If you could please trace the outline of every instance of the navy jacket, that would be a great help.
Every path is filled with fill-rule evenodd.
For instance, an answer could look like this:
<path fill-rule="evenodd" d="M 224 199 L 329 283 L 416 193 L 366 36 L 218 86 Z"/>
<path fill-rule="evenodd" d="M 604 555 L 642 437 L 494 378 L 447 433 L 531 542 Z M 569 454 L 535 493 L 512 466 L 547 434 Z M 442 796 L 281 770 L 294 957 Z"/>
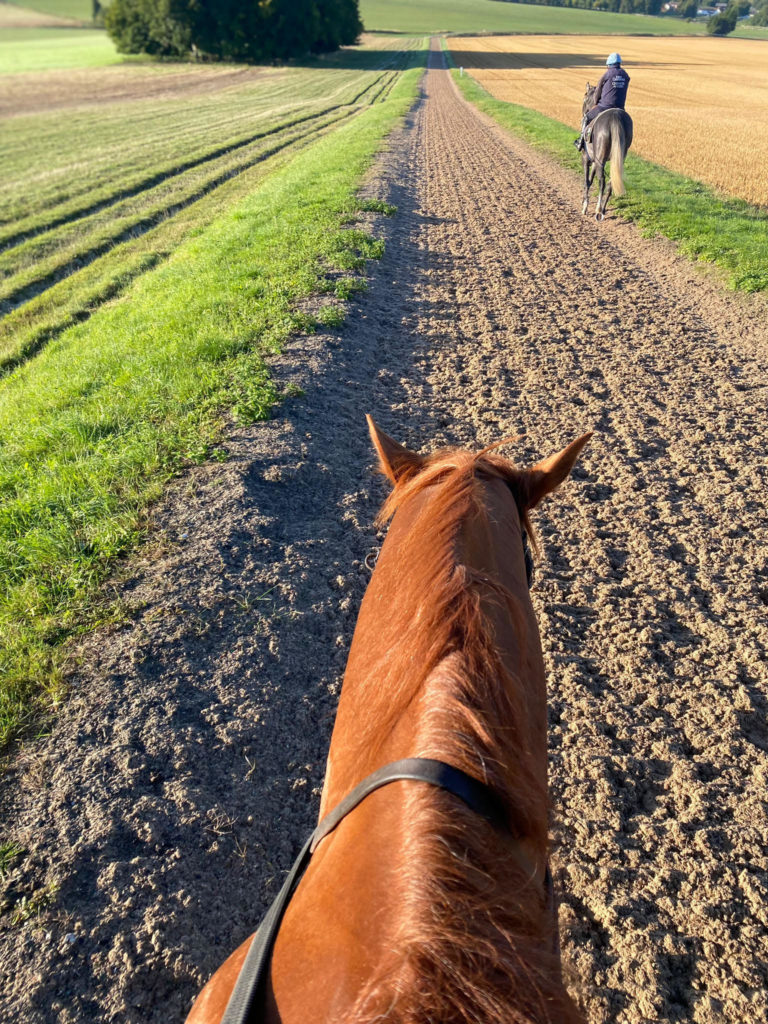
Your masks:
<path fill-rule="evenodd" d="M 621 66 L 614 66 L 608 68 L 598 83 L 593 102 L 595 106 L 604 109 L 615 107 L 624 109 L 626 100 L 627 90 L 630 78 L 626 71 Z"/>

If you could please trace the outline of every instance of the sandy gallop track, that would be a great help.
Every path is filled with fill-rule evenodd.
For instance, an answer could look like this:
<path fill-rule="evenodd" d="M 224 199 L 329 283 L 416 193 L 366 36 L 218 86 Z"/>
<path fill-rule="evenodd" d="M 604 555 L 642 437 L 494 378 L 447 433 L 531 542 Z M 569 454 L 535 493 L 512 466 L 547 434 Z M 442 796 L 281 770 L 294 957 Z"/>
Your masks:
<path fill-rule="evenodd" d="M 378 542 L 370 524 L 385 488 L 373 475 L 362 414 L 370 409 L 385 428 L 412 445 L 483 444 L 520 431 L 519 461 L 550 453 L 587 428 L 597 431 L 573 480 L 537 516 L 544 549 L 535 594 L 550 678 L 552 784 L 564 954 L 590 1024 L 683 1021 L 737 1024 L 765 1020 L 768 949 L 766 791 L 768 784 L 766 454 L 766 307 L 735 301 L 627 225 L 581 220 L 574 182 L 539 156 L 496 131 L 458 98 L 445 71 L 436 65 L 427 75 L 424 98 L 392 145 L 369 189 L 399 206 L 397 216 L 376 226 L 387 238 L 387 253 L 340 335 L 299 340 L 274 368 L 280 380 L 305 392 L 285 401 L 274 421 L 231 436 L 231 462 L 191 473 L 158 511 L 155 543 L 119 586 L 131 620 L 85 645 L 71 698 L 49 737 L 25 751 L 4 788 L 2 833 L 27 849 L 5 881 L 16 898 L 58 886 L 51 907 L 12 930 L 2 918 L 2 1019 L 40 1022 L 179 1021 L 200 983 L 257 922 L 313 820 L 338 687 L 366 575 L 364 557 Z"/>

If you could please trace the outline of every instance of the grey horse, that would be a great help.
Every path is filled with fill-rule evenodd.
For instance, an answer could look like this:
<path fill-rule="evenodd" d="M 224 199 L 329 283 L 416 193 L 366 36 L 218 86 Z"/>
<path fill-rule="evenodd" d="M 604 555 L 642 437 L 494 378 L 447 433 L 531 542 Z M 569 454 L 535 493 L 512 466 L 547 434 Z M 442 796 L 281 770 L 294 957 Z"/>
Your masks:
<path fill-rule="evenodd" d="M 633 121 L 624 109 L 610 107 L 600 113 L 591 123 L 591 140 L 585 143 L 582 152 L 584 175 L 584 190 L 582 214 L 588 213 L 589 191 L 596 175 L 599 174 L 599 191 L 595 216 L 598 221 L 603 221 L 607 204 L 611 195 L 621 196 L 625 194 L 623 173 L 625 156 L 631 145 L 633 136 Z M 587 83 L 582 110 L 584 116 L 592 107 L 596 86 Z M 610 160 L 610 180 L 606 188 L 606 172 L 605 165 Z"/>

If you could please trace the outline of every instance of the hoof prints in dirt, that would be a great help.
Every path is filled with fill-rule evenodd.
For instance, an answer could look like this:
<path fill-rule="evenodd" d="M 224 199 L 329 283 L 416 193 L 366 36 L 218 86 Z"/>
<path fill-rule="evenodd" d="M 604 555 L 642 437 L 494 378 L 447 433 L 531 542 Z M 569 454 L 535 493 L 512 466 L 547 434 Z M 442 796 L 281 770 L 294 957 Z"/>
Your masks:
<path fill-rule="evenodd" d="M 6 788 L 5 829 L 28 850 L 8 878 L 29 893 L 60 884 L 50 909 L 2 935 L 5 1015 L 31 1021 L 180 1019 L 199 985 L 256 923 L 313 821 L 336 697 L 376 534 L 371 524 L 385 488 L 374 476 L 362 414 L 371 410 L 384 427 L 409 445 L 482 444 L 525 431 L 513 452 L 521 462 L 551 453 L 584 429 L 598 429 L 572 482 L 536 515 L 544 552 L 534 596 L 550 678 L 551 774 L 564 952 L 573 988 L 591 1024 L 655 1020 L 737 1024 L 766 1017 L 766 838 L 766 573 L 764 372 L 767 337 L 754 311 L 697 280 L 664 250 L 615 222 L 583 223 L 578 211 L 578 188 L 540 156 L 504 137 L 457 98 L 444 71 L 432 70 L 411 126 L 394 139 L 371 193 L 397 205 L 384 259 L 340 336 L 298 340 L 275 367 L 279 378 L 306 393 L 283 404 L 275 421 L 232 436 L 230 463 L 195 471 L 158 513 L 158 540 L 120 592 L 135 611 L 132 623 L 88 642 L 72 698 L 49 739 L 21 758 Z"/>

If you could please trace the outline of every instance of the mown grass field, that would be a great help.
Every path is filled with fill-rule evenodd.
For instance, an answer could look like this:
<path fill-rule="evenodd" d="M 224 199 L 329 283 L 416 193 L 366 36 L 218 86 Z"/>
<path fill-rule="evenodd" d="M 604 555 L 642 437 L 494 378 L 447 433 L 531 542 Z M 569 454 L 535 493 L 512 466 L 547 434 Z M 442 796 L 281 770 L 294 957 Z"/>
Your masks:
<path fill-rule="evenodd" d="M 213 452 L 225 409 L 245 421 L 267 415 L 276 395 L 262 361 L 294 330 L 313 328 L 314 319 L 295 312 L 299 298 L 318 291 L 328 294 L 320 321 L 338 322 L 338 301 L 357 287 L 353 274 L 378 248 L 365 233 L 350 226 L 356 215 L 355 187 L 383 138 L 411 104 L 424 58 L 424 40 L 389 39 L 302 67 L 243 72 L 243 80 L 196 98 L 173 96 L 6 119 L 9 170 L 2 191 L 2 285 L 6 314 L 0 346 L 5 374 L 0 384 L 0 741 L 14 735 L 39 703 L 57 699 L 60 642 L 99 617 L 92 603 L 99 583 L 140 534 L 144 509 L 178 467 Z"/>
<path fill-rule="evenodd" d="M 723 199 L 700 183 L 629 153 L 626 165 L 627 197 L 611 201 L 611 206 L 619 215 L 635 221 L 642 232 L 649 236 L 660 234 L 674 241 L 682 252 L 690 257 L 717 265 L 733 288 L 749 292 L 768 291 L 768 212 L 738 199 Z M 504 127 L 582 176 L 581 156 L 573 147 L 574 129 L 533 109 L 495 98 L 470 75 L 453 70 L 454 79 L 466 98 Z"/>
<path fill-rule="evenodd" d="M 620 14 L 485 0 L 360 0 L 361 15 L 367 30 L 409 33 L 495 33 L 689 35 L 705 34 L 704 22 L 688 22 L 678 18 Z M 740 25 L 735 35 L 768 38 L 768 31 L 764 29 L 749 29 Z"/>
<path fill-rule="evenodd" d="M 9 6 L 25 8 L 62 18 L 69 18 L 85 22 L 90 21 L 92 16 L 92 0 L 32 0 L 33 2 L 25 3 L 12 2 Z"/>
<path fill-rule="evenodd" d="M 69 95 L 74 106 L 7 119 L 5 125 L 4 179 L 0 185 L 0 313 L 0 368 L 14 366 L 71 323 L 86 316 L 102 302 L 114 297 L 131 279 L 168 254 L 188 232 L 209 221 L 235 199 L 248 193 L 275 163 L 355 115 L 389 89 L 410 57 L 412 42 L 388 41 L 390 49 L 362 48 L 298 69 L 237 69 L 221 67 L 130 68 L 120 73 L 117 103 L 88 103 L 92 89 L 116 84 L 113 74 L 86 75 L 79 90 L 77 80 L 69 78 Z M 141 92 L 160 87 L 160 95 L 143 101 Z M 31 85 L 24 81 L 28 102 L 32 103 Z"/>
<path fill-rule="evenodd" d="M 118 54 L 112 42 L 103 30 L 93 29 L 52 27 L 32 28 L 4 28 L 0 40 L 0 75 L 63 68 L 99 67 L 122 62 L 125 58 Z"/>
<path fill-rule="evenodd" d="M 710 185 L 719 192 L 768 207 L 768 132 L 757 128 L 764 122 L 768 84 L 768 45 L 762 42 L 732 39 L 621 38 L 588 35 L 569 39 L 561 36 L 512 36 L 487 38 L 452 38 L 449 44 L 455 64 L 465 67 L 495 98 L 517 103 L 578 127 L 586 80 L 595 83 L 604 70 L 606 54 L 619 49 L 631 78 L 628 106 L 635 123 L 633 152 L 667 168 Z"/>

